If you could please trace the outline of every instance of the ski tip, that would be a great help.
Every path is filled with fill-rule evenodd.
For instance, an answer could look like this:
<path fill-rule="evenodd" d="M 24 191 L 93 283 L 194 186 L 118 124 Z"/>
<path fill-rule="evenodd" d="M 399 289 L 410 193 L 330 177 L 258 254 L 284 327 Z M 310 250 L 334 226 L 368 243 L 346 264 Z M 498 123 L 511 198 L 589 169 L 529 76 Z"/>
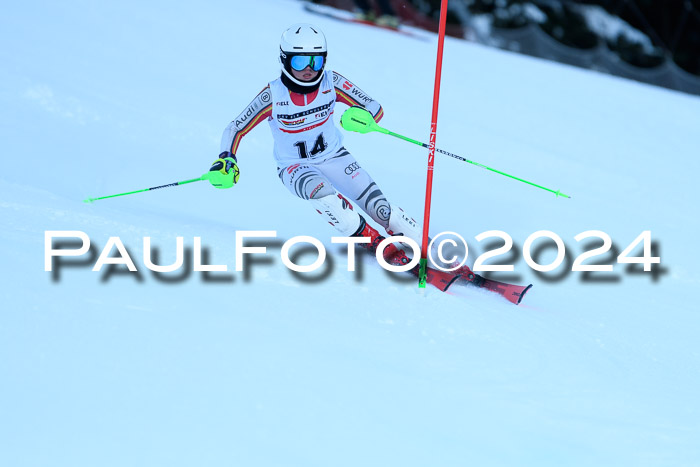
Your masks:
<path fill-rule="evenodd" d="M 516 305 L 519 305 L 525 295 L 533 286 L 534 285 L 530 284 L 520 293 L 520 295 L 516 303 Z"/>
<path fill-rule="evenodd" d="M 85 203 L 91 203 L 95 200 L 92 198 L 88 198 L 82 201 Z"/>

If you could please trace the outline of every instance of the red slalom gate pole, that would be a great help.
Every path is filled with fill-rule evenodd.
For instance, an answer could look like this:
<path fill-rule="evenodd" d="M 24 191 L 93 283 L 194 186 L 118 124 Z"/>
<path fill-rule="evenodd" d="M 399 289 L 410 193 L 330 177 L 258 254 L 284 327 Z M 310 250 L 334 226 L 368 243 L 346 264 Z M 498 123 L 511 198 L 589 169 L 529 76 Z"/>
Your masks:
<path fill-rule="evenodd" d="M 436 142 L 436 133 L 438 114 L 439 98 L 443 52 L 443 48 L 445 35 L 447 6 L 448 0 L 441 0 L 439 31 L 436 68 L 433 103 L 429 144 L 429 151 L 427 173 L 426 195 L 425 204 L 423 226 L 423 233 L 420 264 L 419 275 L 419 287 L 425 288 L 427 274 L 426 270 L 427 266 L 427 256 L 429 240 L 429 226 L 433 178 L 433 171 Z"/>

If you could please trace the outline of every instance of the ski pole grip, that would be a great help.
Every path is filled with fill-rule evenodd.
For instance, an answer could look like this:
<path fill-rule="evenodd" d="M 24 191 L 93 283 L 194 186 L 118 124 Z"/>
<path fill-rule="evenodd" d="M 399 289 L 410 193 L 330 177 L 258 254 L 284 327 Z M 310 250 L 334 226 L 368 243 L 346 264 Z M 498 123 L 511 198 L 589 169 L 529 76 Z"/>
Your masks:
<path fill-rule="evenodd" d="M 344 129 L 360 133 L 368 133 L 374 131 L 378 131 L 379 128 L 370 112 L 363 108 L 358 106 L 354 106 L 346 110 L 341 117 L 341 124 Z"/>

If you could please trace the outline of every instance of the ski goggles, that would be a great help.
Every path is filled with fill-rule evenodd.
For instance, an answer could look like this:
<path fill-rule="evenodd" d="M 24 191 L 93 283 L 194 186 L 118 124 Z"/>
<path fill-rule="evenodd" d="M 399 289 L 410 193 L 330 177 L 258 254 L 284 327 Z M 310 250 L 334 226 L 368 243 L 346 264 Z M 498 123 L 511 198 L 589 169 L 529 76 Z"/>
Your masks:
<path fill-rule="evenodd" d="M 313 71 L 319 71 L 323 68 L 325 60 L 323 56 L 317 55 L 297 55 L 291 57 L 290 64 L 292 68 L 297 71 L 301 71 L 310 66 Z"/>

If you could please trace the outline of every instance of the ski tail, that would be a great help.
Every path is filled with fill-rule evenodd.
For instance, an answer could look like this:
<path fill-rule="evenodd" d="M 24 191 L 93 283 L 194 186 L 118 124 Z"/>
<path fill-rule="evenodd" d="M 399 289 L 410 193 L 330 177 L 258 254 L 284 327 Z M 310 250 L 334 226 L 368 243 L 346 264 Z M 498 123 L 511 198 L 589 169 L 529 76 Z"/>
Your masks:
<path fill-rule="evenodd" d="M 516 305 L 520 304 L 526 293 L 532 288 L 532 284 L 525 286 L 515 285 L 488 279 L 487 279 L 477 274 L 475 276 L 474 285 L 488 290 L 497 293 Z"/>

